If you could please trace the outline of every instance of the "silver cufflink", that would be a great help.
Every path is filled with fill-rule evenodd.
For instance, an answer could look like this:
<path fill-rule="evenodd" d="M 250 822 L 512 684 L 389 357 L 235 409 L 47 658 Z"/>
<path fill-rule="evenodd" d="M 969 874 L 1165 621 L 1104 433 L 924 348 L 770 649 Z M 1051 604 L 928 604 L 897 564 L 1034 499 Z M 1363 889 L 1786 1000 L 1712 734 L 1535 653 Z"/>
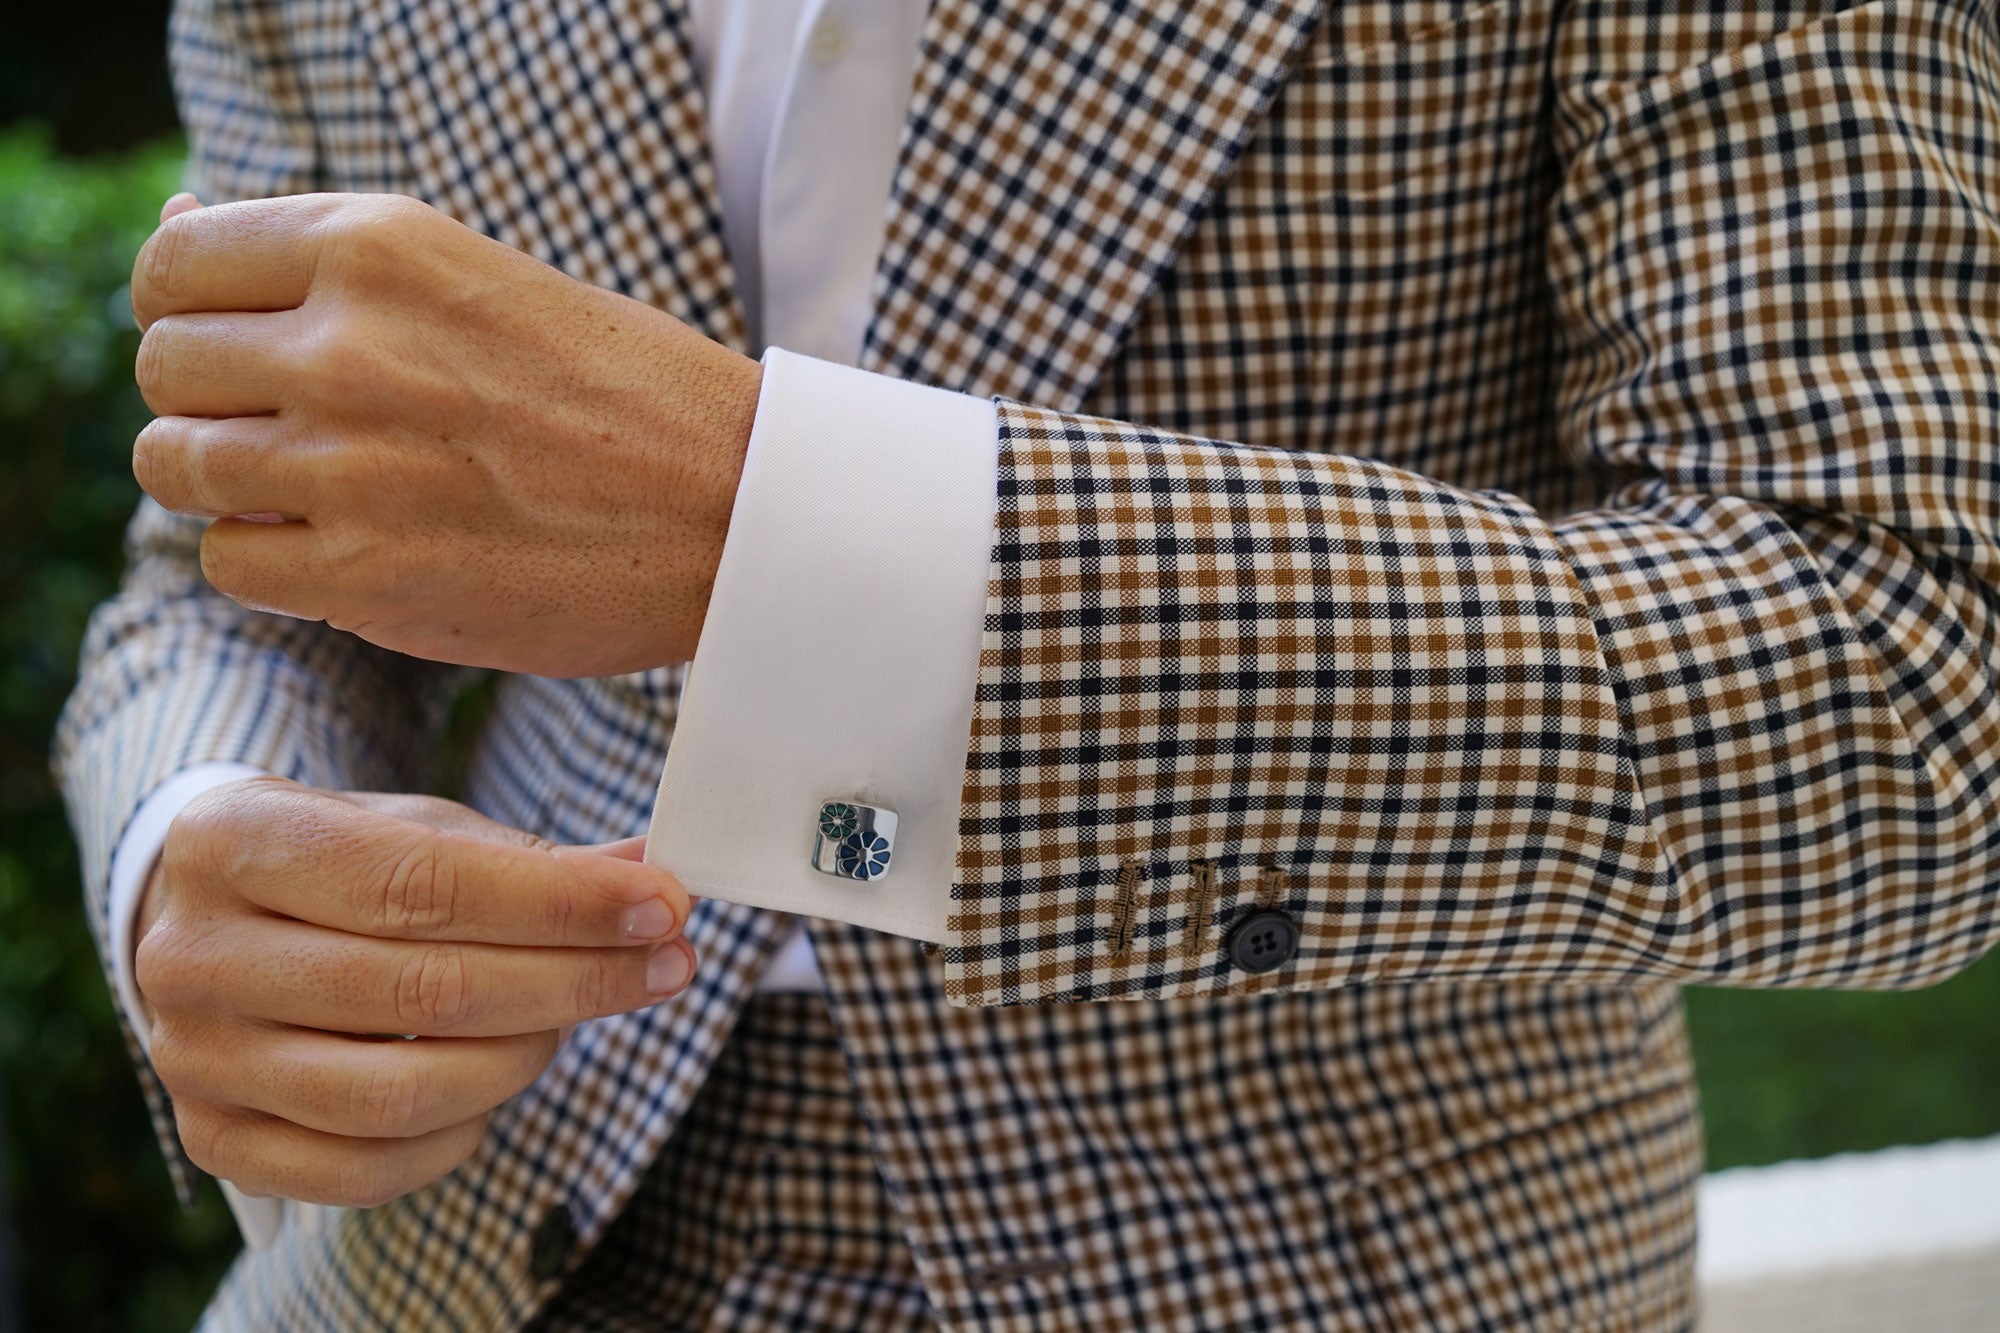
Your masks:
<path fill-rule="evenodd" d="M 893 810 L 852 802 L 833 801 L 822 804 L 818 814 L 813 866 L 824 873 L 852 880 L 868 881 L 880 878 L 890 869 L 897 818 Z"/>

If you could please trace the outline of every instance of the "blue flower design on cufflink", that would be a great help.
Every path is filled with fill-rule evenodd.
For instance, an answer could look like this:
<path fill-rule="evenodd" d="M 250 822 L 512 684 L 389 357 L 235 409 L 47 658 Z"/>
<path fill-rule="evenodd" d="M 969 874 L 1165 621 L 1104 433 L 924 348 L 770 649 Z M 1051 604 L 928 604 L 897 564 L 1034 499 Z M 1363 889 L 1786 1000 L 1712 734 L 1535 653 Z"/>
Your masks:
<path fill-rule="evenodd" d="M 818 811 L 813 867 L 832 876 L 865 882 L 881 878 L 890 868 L 897 817 L 893 810 L 849 801 L 825 801 Z"/>
<path fill-rule="evenodd" d="M 843 840 L 836 851 L 836 863 L 839 873 L 846 877 L 861 880 L 876 879 L 888 870 L 892 850 L 887 840 L 878 834 L 872 832 L 867 834 L 856 833 Z"/>

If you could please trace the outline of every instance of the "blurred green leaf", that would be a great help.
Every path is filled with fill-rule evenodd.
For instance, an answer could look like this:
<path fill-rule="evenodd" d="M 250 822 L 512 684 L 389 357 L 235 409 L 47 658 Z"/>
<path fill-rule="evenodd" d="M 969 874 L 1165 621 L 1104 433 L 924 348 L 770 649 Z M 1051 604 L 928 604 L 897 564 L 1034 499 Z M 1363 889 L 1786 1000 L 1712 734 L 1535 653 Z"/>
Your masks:
<path fill-rule="evenodd" d="M 1701 1086 L 1711 1169 L 1882 1148 L 1890 1145 L 2000 1134 L 2000 1047 L 1991 1034 L 2000 1012 L 2000 954 L 1994 954 L 1933 989 L 1897 993 L 1704 990 L 1688 992 L 1687 1003 Z"/>
<path fill-rule="evenodd" d="M 137 339 L 123 295 L 134 254 L 178 181 L 182 149 L 170 141 L 104 160 L 68 161 L 52 155 L 46 136 L 30 128 L 0 132 L 0 551 L 0 1082 L 7 1136 L 6 1173 L 18 1241 L 28 1327 L 77 1333 L 187 1329 L 236 1246 L 226 1211 L 211 1190 L 197 1214 L 181 1213 L 158 1156 L 84 920 L 75 854 L 46 764 L 53 722 L 72 681 L 79 640 L 91 608 L 116 586 L 121 529 L 139 495 L 129 473 L 129 444 L 147 415 L 130 378 Z"/>

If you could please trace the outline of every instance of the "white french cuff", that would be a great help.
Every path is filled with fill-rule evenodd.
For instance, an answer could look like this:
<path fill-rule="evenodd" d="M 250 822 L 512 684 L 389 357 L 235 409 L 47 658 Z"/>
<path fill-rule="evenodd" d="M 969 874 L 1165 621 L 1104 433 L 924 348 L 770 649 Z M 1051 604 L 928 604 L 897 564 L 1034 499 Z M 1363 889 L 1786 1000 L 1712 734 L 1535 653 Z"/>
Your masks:
<path fill-rule="evenodd" d="M 151 1029 L 135 980 L 134 957 L 137 916 L 142 892 L 163 849 L 169 827 L 182 810 L 202 793 L 231 781 L 268 775 L 266 770 L 237 762 L 215 761 L 193 765 L 173 775 L 148 795 L 136 810 L 114 850 L 108 881 L 108 938 L 115 995 L 140 1046 L 150 1054 Z M 226 1181 L 217 1181 L 248 1249 L 261 1249 L 276 1238 L 290 1215 L 310 1234 L 330 1226 L 337 1209 L 248 1194 Z"/>
<path fill-rule="evenodd" d="M 960 801 L 978 671 L 997 498 L 998 426 L 993 403 L 773 349 L 765 355 L 762 389 L 728 536 L 653 812 L 646 859 L 672 872 L 695 895 L 841 921 L 920 940 L 943 941 L 955 873 Z M 822 811 L 829 803 L 894 813 L 893 853 L 866 877 L 828 874 L 816 868 Z"/>

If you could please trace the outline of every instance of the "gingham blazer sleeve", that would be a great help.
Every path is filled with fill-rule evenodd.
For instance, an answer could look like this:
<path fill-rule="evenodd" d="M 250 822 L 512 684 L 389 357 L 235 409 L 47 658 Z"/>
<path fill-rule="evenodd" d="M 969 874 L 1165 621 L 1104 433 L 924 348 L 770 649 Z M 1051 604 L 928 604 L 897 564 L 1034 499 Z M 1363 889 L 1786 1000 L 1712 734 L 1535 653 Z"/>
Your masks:
<path fill-rule="evenodd" d="M 1740 35 L 1719 5 L 1712 52 L 1646 51 L 1647 23 L 1572 5 L 1553 38 L 1559 191 L 1550 203 L 1547 283 L 1564 350 L 1551 414 L 1555 444 L 1608 480 L 1600 507 L 1559 517 L 1363 459 L 1272 451 L 1012 403 L 1001 407 L 1000 508 L 964 800 L 947 982 L 958 1003 L 1181 996 L 1409 980 L 1642 980 L 1769 986 L 1916 986 L 1946 977 L 1993 942 L 2000 907 L 2000 61 L 1992 3 L 1883 3 Z M 1222 935 L 1258 903 L 1290 912 L 1303 931 L 1297 956 L 1266 976 L 1231 969 Z M 1235 373 L 1254 374 L 1256 347 L 1246 340 Z"/>
<path fill-rule="evenodd" d="M 168 777 L 204 760 L 238 760 L 310 785 L 340 789 L 404 790 L 419 787 L 440 728 L 445 694 L 460 673 L 391 654 L 321 624 L 250 612 L 211 590 L 199 568 L 202 522 L 172 515 L 144 500 L 127 532 L 127 567 L 119 594 L 94 615 L 83 648 L 78 682 L 59 724 L 54 761 L 79 841 L 90 920 L 101 951 L 108 945 L 107 882 L 113 850 L 139 804 Z M 190 147 L 188 185 L 207 203 L 312 190 L 317 186 L 312 134 L 282 74 L 286 63 L 259 49 L 210 4 L 185 2 L 176 10 L 173 49 Z M 129 1029 L 127 1033 L 163 1148 L 185 1198 L 193 1169 L 180 1150 L 166 1098 Z"/>

